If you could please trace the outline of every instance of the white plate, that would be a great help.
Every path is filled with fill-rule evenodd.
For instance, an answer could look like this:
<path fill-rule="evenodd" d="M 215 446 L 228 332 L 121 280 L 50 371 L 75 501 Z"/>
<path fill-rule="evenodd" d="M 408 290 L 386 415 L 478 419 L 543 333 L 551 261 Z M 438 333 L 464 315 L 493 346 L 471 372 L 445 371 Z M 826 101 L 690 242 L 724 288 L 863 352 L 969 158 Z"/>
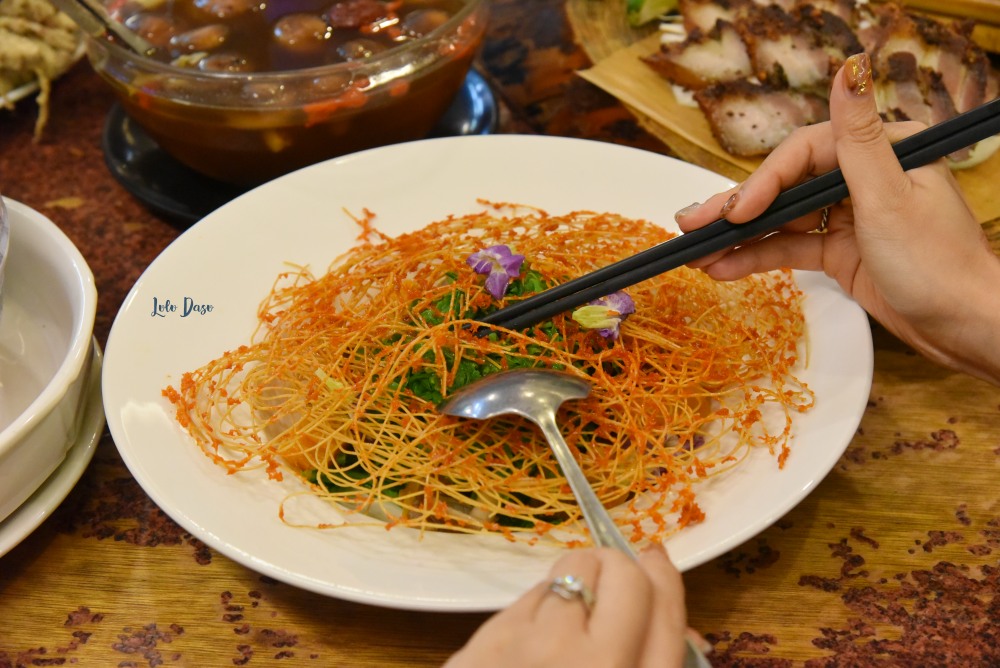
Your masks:
<path fill-rule="evenodd" d="M 588 208 L 645 218 L 674 230 L 673 211 L 731 185 L 725 179 L 702 169 L 652 153 L 604 143 L 568 139 L 510 135 L 438 139 L 371 150 L 310 167 L 267 184 L 217 210 L 182 235 L 154 261 L 129 294 L 113 326 L 106 350 L 104 397 L 110 430 L 128 467 L 152 499 L 188 531 L 232 559 L 285 582 L 338 598 L 402 608 L 461 611 L 490 610 L 505 605 L 544 575 L 558 549 L 513 545 L 498 537 L 426 534 L 422 539 L 412 530 L 353 527 L 323 531 L 288 527 L 277 516 L 277 505 L 290 488 L 254 474 L 227 475 L 205 457 L 173 419 L 173 409 L 161 396 L 161 389 L 226 350 L 246 342 L 256 322 L 256 308 L 287 261 L 309 264 L 319 272 L 354 242 L 359 229 L 342 211 L 374 210 L 377 228 L 392 235 L 414 229 L 451 214 L 482 210 L 475 198 L 535 205 L 554 213 Z M 800 275 L 811 341 L 811 366 L 801 375 L 817 394 L 817 407 L 797 420 L 797 436 L 785 470 L 778 470 L 774 458 L 761 451 L 732 473 L 696 491 L 709 519 L 669 540 L 668 550 L 681 569 L 693 568 L 748 539 L 792 509 L 828 473 L 854 434 L 868 398 L 872 368 L 872 344 L 866 316 L 836 285 L 821 275 Z M 182 316 L 182 308 L 163 317 L 153 315 L 154 302 L 182 307 L 185 299 L 214 308 L 205 315 Z"/>
<path fill-rule="evenodd" d="M 105 425 L 105 421 L 101 393 L 101 376 L 102 354 L 95 341 L 91 361 L 90 382 L 85 391 L 86 397 L 78 433 L 65 458 L 59 466 L 26 501 L 0 523 L 0 556 L 4 555 L 20 543 L 45 521 L 67 496 L 79 480 L 94 455 Z"/>

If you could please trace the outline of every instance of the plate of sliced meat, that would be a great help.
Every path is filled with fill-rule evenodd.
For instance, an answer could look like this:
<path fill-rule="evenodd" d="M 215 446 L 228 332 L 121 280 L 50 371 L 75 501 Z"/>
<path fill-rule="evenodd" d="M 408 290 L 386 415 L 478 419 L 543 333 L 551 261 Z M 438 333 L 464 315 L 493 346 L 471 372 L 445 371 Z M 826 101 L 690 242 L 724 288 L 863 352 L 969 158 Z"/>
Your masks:
<path fill-rule="evenodd" d="M 797 127 L 828 119 L 828 92 L 832 78 L 848 56 L 865 50 L 872 58 L 879 107 L 887 120 L 914 120 L 933 125 L 1000 95 L 1000 74 L 973 35 L 974 21 L 935 18 L 894 2 L 846 0 L 679 0 L 677 9 L 646 33 L 636 31 L 633 38 L 580 75 L 621 99 L 665 132 L 657 132 L 680 156 L 740 179 Z M 991 198 L 999 162 L 991 159 L 990 175 L 968 169 L 989 160 L 1000 146 L 1000 139 L 994 138 L 949 156 L 953 168 L 967 173 L 968 193 L 982 221 L 1000 215 Z"/>
<path fill-rule="evenodd" d="M 727 151 L 740 156 L 765 155 L 796 126 L 827 119 L 826 96 L 833 76 L 848 56 L 864 51 L 872 56 L 880 109 L 889 120 L 916 120 L 933 125 L 997 96 L 1000 80 L 985 52 L 971 40 L 972 22 L 941 21 L 913 12 L 895 3 L 876 4 L 842 0 L 814 0 L 763 5 L 753 0 L 682 0 L 679 5 L 685 36 L 680 40 L 662 40 L 658 49 L 641 60 L 671 84 L 688 90 L 710 123 L 714 136 Z M 969 160 L 969 149 L 953 157 L 957 163 Z"/>

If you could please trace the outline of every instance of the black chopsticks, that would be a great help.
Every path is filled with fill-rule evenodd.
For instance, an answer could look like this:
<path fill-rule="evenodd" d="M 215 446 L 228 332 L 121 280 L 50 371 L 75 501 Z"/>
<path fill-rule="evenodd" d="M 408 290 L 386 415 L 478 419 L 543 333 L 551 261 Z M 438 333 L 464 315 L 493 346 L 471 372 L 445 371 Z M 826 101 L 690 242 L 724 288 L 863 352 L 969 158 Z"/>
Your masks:
<path fill-rule="evenodd" d="M 760 236 L 804 215 L 835 204 L 849 195 L 842 171 L 838 168 L 782 192 L 760 216 L 746 223 L 734 224 L 722 218 L 627 258 L 498 310 L 480 319 L 481 323 L 513 329 L 521 329 L 544 321 L 556 315 L 716 252 Z M 1000 133 L 1000 97 L 895 143 L 894 151 L 903 169 L 908 170 L 927 164 Z M 481 328 L 480 333 L 487 333 L 489 328 Z"/>

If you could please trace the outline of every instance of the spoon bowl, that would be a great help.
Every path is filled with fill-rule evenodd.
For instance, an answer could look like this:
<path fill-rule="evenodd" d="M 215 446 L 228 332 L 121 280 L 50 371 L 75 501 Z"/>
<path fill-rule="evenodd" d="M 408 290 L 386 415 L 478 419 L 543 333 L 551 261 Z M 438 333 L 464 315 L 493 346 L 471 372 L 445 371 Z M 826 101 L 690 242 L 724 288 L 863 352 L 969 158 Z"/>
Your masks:
<path fill-rule="evenodd" d="M 592 389 L 589 382 L 569 374 L 550 370 L 534 369 L 519 369 L 491 375 L 461 389 L 450 397 L 441 408 L 442 412 L 451 415 L 483 420 L 505 414 L 516 414 L 531 420 L 540 410 L 555 413 L 561 404 L 569 400 L 586 398 Z"/>
<path fill-rule="evenodd" d="M 555 420 L 557 410 L 566 401 L 585 398 L 589 395 L 591 387 L 587 381 L 563 372 L 543 369 L 516 369 L 492 375 L 465 387 L 455 393 L 438 408 L 444 414 L 482 420 L 503 415 L 518 415 L 532 421 L 540 428 L 548 443 L 576 498 L 596 545 L 613 547 L 633 556 L 633 551 L 596 495 L 563 438 Z"/>

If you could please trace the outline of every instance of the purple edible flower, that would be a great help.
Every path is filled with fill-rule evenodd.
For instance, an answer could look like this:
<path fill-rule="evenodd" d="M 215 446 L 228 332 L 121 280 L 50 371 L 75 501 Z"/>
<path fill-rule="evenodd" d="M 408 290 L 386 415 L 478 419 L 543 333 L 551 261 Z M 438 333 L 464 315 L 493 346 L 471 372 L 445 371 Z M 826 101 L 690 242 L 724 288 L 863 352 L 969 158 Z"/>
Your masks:
<path fill-rule="evenodd" d="M 635 312 L 635 304 L 631 297 L 621 290 L 593 301 L 573 312 L 572 318 L 586 329 L 597 329 L 599 334 L 604 338 L 618 339 L 621 323 L 631 314 Z"/>
<path fill-rule="evenodd" d="M 488 291 L 495 299 L 501 299 L 504 295 L 511 280 L 519 275 L 521 266 L 525 259 L 524 255 L 514 254 L 507 245 L 494 245 L 483 250 L 472 254 L 466 260 L 470 267 L 477 273 L 487 275 L 485 284 Z"/>

